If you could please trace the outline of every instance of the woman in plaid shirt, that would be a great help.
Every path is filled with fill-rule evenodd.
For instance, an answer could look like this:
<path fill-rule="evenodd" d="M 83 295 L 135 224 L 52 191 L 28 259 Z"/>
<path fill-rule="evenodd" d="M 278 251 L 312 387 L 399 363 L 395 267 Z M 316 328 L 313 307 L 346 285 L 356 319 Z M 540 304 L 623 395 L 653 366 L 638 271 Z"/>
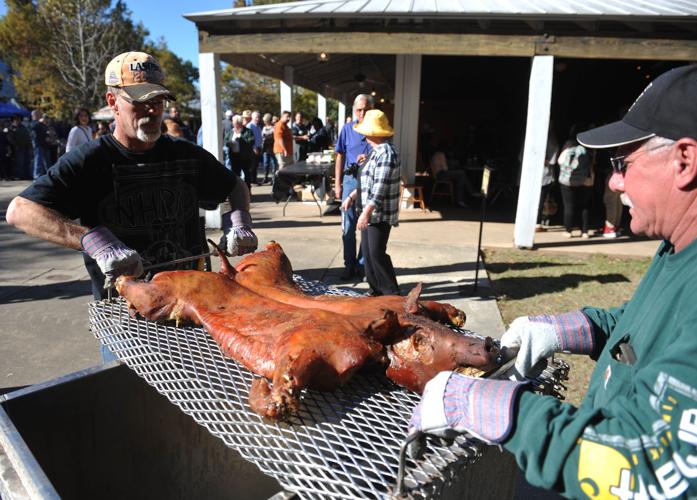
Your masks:
<path fill-rule="evenodd" d="M 398 224 L 399 206 L 400 168 L 399 160 L 394 146 L 388 140 L 394 133 L 385 114 L 379 110 L 369 110 L 361 123 L 355 125 L 354 129 L 365 136 L 372 150 L 361 170 L 360 185 L 344 202 L 342 208 L 347 209 L 355 202 L 360 213 L 357 223 L 357 229 L 361 231 L 361 249 L 365 262 L 365 274 L 371 289 L 370 295 L 399 295 L 399 289 L 392 261 L 386 250 L 391 228 Z"/>

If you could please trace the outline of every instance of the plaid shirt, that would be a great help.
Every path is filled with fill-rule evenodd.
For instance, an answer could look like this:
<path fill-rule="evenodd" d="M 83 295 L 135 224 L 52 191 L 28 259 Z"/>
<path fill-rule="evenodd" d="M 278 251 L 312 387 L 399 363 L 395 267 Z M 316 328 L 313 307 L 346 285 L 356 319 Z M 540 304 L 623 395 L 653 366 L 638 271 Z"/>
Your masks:
<path fill-rule="evenodd" d="M 373 149 L 361 171 L 361 201 L 364 208 L 371 204 L 375 207 L 370 218 L 370 223 L 386 222 L 392 225 L 397 225 L 399 213 L 400 167 L 399 160 L 393 144 L 384 142 Z"/>

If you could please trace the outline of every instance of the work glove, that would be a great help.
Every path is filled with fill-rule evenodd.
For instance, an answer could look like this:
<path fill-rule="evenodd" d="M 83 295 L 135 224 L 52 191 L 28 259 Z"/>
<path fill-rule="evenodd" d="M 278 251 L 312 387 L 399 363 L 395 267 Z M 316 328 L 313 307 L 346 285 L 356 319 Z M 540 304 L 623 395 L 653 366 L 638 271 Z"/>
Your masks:
<path fill-rule="evenodd" d="M 105 277 L 104 289 L 110 288 L 119 275 L 139 276 L 144 273 L 142 260 L 138 252 L 128 247 L 122 242 L 105 226 L 97 226 L 81 237 L 81 244 L 84 252 L 94 259 Z"/>
<path fill-rule="evenodd" d="M 593 330 L 589 320 L 580 310 L 554 316 L 548 315 L 516 318 L 501 338 L 501 346 L 508 352 L 517 352 L 515 367 L 518 373 L 526 377 L 540 360 L 545 359 L 558 352 L 567 352 L 577 354 L 589 354 L 593 353 L 594 343 Z"/>
<path fill-rule="evenodd" d="M 408 447 L 408 452 L 412 458 L 421 458 L 425 445 L 425 436 L 413 436 L 422 433 L 450 440 L 460 433 L 467 433 L 480 440 L 490 444 L 497 444 L 506 440 L 512 428 L 514 408 L 517 394 L 528 382 L 475 378 L 444 370 L 426 384 L 421 400 L 415 409 L 410 420 L 408 431 L 413 440 Z"/>
<path fill-rule="evenodd" d="M 223 235 L 219 243 L 219 247 L 225 250 L 229 256 L 238 256 L 253 252 L 257 249 L 258 243 L 257 237 L 251 229 L 252 220 L 249 212 L 240 209 L 223 214 Z"/>

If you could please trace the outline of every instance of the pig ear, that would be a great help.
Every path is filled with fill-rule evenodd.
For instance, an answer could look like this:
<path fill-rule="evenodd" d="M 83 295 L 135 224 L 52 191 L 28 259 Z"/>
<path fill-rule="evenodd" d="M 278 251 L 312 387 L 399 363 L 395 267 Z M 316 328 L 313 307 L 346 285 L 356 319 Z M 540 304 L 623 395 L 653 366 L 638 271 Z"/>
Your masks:
<path fill-rule="evenodd" d="M 419 307 L 418 300 L 422 290 L 422 284 L 420 281 L 409 293 L 405 305 L 405 309 L 407 313 L 413 314 L 417 314 L 419 311 Z"/>

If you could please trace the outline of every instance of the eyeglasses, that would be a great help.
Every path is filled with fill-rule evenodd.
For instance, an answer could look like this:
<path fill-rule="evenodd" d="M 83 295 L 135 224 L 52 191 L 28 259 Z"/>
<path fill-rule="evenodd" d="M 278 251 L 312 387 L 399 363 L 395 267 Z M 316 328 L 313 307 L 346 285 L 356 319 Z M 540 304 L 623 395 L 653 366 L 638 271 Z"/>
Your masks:
<path fill-rule="evenodd" d="M 613 172 L 618 173 L 625 173 L 629 165 L 626 159 L 630 156 L 635 155 L 635 158 L 632 158 L 632 162 L 637 157 L 649 152 L 671 145 L 665 143 L 654 147 L 639 151 L 640 146 L 632 152 L 625 155 L 610 158 L 610 162 L 612 166 Z"/>
<path fill-rule="evenodd" d="M 141 110 L 146 108 L 151 109 L 156 111 L 164 108 L 170 104 L 166 99 L 160 98 L 156 98 L 152 99 L 142 102 L 135 101 L 126 94 L 122 92 L 119 92 L 119 96 L 124 100 L 136 108 Z"/>

